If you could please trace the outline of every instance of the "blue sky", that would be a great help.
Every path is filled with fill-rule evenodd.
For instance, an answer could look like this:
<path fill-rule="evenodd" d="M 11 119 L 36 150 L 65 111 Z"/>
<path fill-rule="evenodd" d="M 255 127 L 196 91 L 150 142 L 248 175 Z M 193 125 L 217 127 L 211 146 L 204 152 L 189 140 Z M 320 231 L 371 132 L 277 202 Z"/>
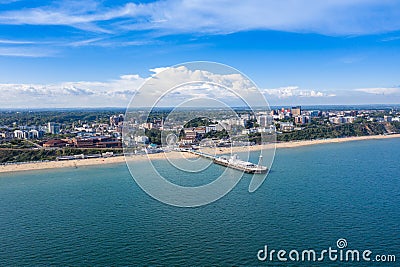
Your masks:
<path fill-rule="evenodd" d="M 266 1 L 212 1 L 208 0 L 178 1 L 36 1 L 0 0 L 0 107 L 41 107 L 45 101 L 49 106 L 125 106 L 136 88 L 152 73 L 151 69 L 170 66 L 183 62 L 201 60 L 220 62 L 231 66 L 245 73 L 263 90 L 268 101 L 273 105 L 316 104 L 400 104 L 400 1 L 385 0 Z"/>

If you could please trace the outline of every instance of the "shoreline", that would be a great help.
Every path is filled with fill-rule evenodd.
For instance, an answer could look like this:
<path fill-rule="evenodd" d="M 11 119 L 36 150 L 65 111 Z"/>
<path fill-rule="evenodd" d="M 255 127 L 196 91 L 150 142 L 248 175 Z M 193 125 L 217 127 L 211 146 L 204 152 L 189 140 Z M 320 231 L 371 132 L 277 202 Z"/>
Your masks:
<path fill-rule="evenodd" d="M 0 165 L 0 173 L 6 173 L 24 171 L 51 169 L 62 168 L 78 168 L 84 166 L 92 166 L 97 165 L 121 163 L 125 162 L 125 156 L 115 156 L 117 157 L 100 158 L 76 160 L 40 162 L 34 163 L 19 163 L 3 165 Z M 329 139 L 311 140 L 293 141 L 278 143 L 275 144 L 276 149 L 285 148 L 292 148 L 304 146 L 316 145 L 320 144 L 339 143 L 354 141 L 371 140 L 395 138 L 399 138 L 400 134 L 394 134 L 392 135 L 378 135 L 366 136 L 350 137 Z M 131 160 L 144 160 L 148 156 L 152 159 L 167 159 L 166 154 L 170 158 L 178 159 L 179 158 L 198 157 L 197 156 L 187 153 L 183 156 L 181 152 L 174 152 L 143 155 L 134 155 Z M 224 154 L 232 152 L 242 152 L 255 151 L 266 148 L 273 148 L 272 144 L 267 145 L 257 145 L 248 147 L 218 148 L 217 154 Z M 206 148 L 202 152 L 208 152 Z"/>

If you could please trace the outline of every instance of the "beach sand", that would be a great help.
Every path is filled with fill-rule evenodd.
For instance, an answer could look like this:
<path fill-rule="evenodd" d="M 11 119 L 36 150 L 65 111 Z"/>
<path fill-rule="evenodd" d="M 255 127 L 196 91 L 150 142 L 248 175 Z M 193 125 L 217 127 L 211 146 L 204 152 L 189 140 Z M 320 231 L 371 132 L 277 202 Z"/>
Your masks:
<path fill-rule="evenodd" d="M 118 157 L 86 159 L 78 160 L 56 161 L 33 163 L 26 163 L 14 164 L 0 165 L 0 173 L 35 170 L 58 168 L 78 168 L 82 166 L 99 165 L 125 162 L 125 156 L 116 156 Z M 284 148 L 291 148 L 303 146 L 315 145 L 319 144 L 338 143 L 363 140 L 384 139 L 400 137 L 400 134 L 395 134 L 391 135 L 379 135 L 369 136 L 351 137 L 330 139 L 314 140 L 298 141 L 284 142 L 275 144 L 277 149 Z M 227 154 L 233 152 L 242 152 L 255 151 L 263 149 L 273 148 L 274 144 L 263 146 L 259 145 L 248 147 L 219 148 L 215 149 L 210 148 L 202 149 L 202 152 L 213 154 Z M 130 157 L 130 160 L 144 160 L 148 157 L 152 159 L 180 158 L 187 158 L 198 157 L 192 154 L 172 151 L 174 152 L 145 155 L 137 155 Z"/>

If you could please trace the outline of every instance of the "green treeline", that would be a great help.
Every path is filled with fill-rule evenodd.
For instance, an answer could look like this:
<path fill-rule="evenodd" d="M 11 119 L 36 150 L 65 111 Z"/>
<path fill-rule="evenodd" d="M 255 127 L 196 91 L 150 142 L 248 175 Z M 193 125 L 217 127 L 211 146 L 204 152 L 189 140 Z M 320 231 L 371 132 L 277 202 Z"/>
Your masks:
<path fill-rule="evenodd" d="M 12 126 L 14 122 L 18 125 L 33 125 L 38 126 L 47 124 L 49 122 L 54 122 L 68 125 L 79 122 L 84 123 L 96 122 L 99 123 L 105 123 L 109 122 L 109 117 L 118 113 L 124 113 L 124 110 L 107 110 L 103 111 L 95 110 L 76 110 L 74 111 L 68 110 L 64 111 L 32 111 L 14 112 L 0 111 L 0 126 Z"/>
<path fill-rule="evenodd" d="M 345 137 L 355 136 L 378 135 L 385 134 L 391 131 L 400 131 L 400 123 L 396 122 L 391 124 L 375 123 L 370 122 L 370 123 L 351 124 L 333 125 L 312 125 L 308 126 L 303 129 L 287 133 L 284 133 L 277 135 L 277 141 L 307 140 L 318 139 L 336 138 Z"/>

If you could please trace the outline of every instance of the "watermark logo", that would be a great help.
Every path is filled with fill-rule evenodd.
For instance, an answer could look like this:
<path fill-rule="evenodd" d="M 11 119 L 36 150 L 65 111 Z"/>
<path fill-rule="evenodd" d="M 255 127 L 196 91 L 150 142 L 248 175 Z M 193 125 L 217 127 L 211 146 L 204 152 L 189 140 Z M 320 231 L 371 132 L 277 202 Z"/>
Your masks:
<path fill-rule="evenodd" d="M 246 172 L 251 173 L 248 191 L 253 192 L 262 185 L 274 160 L 276 135 L 268 104 L 261 90 L 246 76 L 234 68 L 222 64 L 210 62 L 191 62 L 159 70 L 138 89 L 126 110 L 123 131 L 123 143 L 124 153 L 129 170 L 136 183 L 148 194 L 161 202 L 178 207 L 195 207 L 212 203 L 225 195 L 233 189 Z M 174 183 L 172 178 L 187 173 L 203 173 L 214 164 L 218 164 L 220 171 L 212 182 L 198 186 L 188 186 Z M 158 163 L 158 159 L 163 159 L 175 170 L 168 173 Z M 257 152 L 250 153 L 250 146 L 259 144 Z"/>
<path fill-rule="evenodd" d="M 358 250 L 360 249 L 348 249 L 347 239 L 341 238 L 336 241 L 336 247 L 329 247 L 326 249 L 319 250 L 309 249 L 299 250 L 293 249 L 289 250 L 281 249 L 277 250 L 275 249 L 271 249 L 266 245 L 257 252 L 257 259 L 260 261 L 267 261 L 271 262 L 275 261 L 280 262 L 286 262 L 290 261 L 295 262 L 321 262 L 325 261 L 342 262 L 396 262 L 396 258 L 395 254 L 375 254 L 372 250 L 368 249 Z"/>
<path fill-rule="evenodd" d="M 347 240 L 343 238 L 341 238 L 337 240 L 336 244 L 339 249 L 342 249 L 347 247 Z"/>

